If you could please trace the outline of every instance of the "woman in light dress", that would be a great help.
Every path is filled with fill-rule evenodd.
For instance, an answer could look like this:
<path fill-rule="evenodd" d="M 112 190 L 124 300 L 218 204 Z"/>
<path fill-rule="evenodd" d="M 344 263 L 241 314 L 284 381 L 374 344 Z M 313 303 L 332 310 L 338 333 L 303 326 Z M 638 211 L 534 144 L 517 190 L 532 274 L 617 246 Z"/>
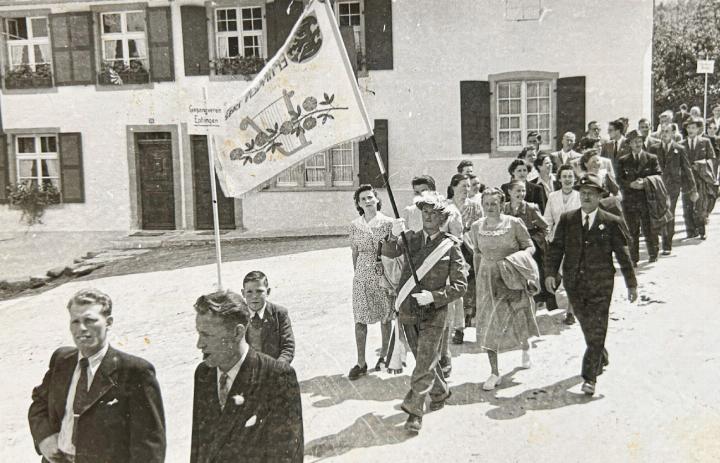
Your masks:
<path fill-rule="evenodd" d="M 366 374 L 368 369 L 365 357 L 367 334 L 367 325 L 381 322 L 382 342 L 381 355 L 374 368 L 378 371 L 386 365 L 386 357 L 391 330 L 391 323 L 394 313 L 391 303 L 391 297 L 386 288 L 381 286 L 382 268 L 378 251 L 380 241 L 390 233 L 392 228 L 392 219 L 380 212 L 381 202 L 375 189 L 369 185 L 361 185 L 354 194 L 355 206 L 360 216 L 351 223 L 349 235 L 354 271 L 352 300 L 355 325 L 355 335 L 357 351 L 357 364 L 350 370 L 349 379 L 354 380 Z"/>
<path fill-rule="evenodd" d="M 533 296 L 539 289 L 538 269 L 533 259 L 534 247 L 531 237 L 520 219 L 502 213 L 504 195 L 502 191 L 495 188 L 483 191 L 482 202 L 485 217 L 472 224 L 468 237 L 474 251 L 474 264 L 476 275 L 477 313 L 477 342 L 487 352 L 492 373 L 483 385 L 483 389 L 491 390 L 501 383 L 498 361 L 499 351 L 522 348 L 522 367 L 530 367 L 529 338 L 540 334 L 535 318 Z"/>

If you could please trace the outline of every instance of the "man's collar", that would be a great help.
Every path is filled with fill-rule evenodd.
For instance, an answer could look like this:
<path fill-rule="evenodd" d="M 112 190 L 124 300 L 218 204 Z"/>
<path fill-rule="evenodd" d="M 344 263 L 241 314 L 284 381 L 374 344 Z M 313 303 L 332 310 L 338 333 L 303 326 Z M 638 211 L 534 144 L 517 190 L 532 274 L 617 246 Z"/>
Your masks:
<path fill-rule="evenodd" d="M 427 241 L 428 235 L 430 238 L 432 242 L 434 240 L 443 232 L 439 230 L 439 231 L 432 235 L 429 235 L 424 229 L 423 231 L 423 235 L 424 241 Z"/>
<path fill-rule="evenodd" d="M 599 209 L 599 206 L 597 209 L 596 207 L 593 211 L 588 213 L 581 209 L 583 220 L 586 215 L 590 217 L 590 220 L 593 220 Z"/>
<path fill-rule="evenodd" d="M 249 351 L 249 348 L 245 350 L 245 351 L 240 358 L 231 369 L 226 372 L 230 380 L 231 386 L 237 376 L 241 367 L 245 360 Z M 217 371 L 218 377 L 218 381 L 223 372 L 218 366 Z"/>
<path fill-rule="evenodd" d="M 264 314 L 267 307 L 267 302 L 266 300 L 263 306 L 260 310 L 254 311 L 251 309 L 250 308 L 251 315 L 251 319 L 256 314 L 258 315 L 260 319 L 263 319 L 264 318 Z"/>

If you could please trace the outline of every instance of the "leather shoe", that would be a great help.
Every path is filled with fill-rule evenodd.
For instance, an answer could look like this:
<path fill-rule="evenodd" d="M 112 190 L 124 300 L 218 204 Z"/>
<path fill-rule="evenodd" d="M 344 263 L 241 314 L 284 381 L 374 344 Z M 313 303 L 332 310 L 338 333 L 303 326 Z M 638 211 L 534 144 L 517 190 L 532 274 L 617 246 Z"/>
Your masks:
<path fill-rule="evenodd" d="M 576 320 L 574 314 L 567 312 L 565 318 L 562 322 L 566 325 L 571 325 L 575 324 Z"/>
<path fill-rule="evenodd" d="M 431 400 L 431 401 L 429 405 L 429 410 L 432 411 L 436 411 L 441 409 L 445 406 L 446 400 L 447 400 L 451 397 L 452 393 L 449 390 L 447 395 L 444 399 L 438 400 Z"/>
<path fill-rule="evenodd" d="M 413 414 L 409 414 L 408 418 L 403 428 L 408 432 L 418 434 L 422 427 L 422 417 Z"/>
<path fill-rule="evenodd" d="M 658 261 L 658 257 L 657 256 L 653 256 L 649 258 L 649 263 L 656 263 Z"/>
<path fill-rule="evenodd" d="M 585 381 L 583 384 L 581 389 L 584 394 L 592 396 L 595 392 L 595 383 L 590 381 Z"/>
<path fill-rule="evenodd" d="M 442 372 L 445 378 L 449 377 L 452 371 L 452 366 L 451 359 L 446 357 L 444 357 L 440 359 L 439 363 L 441 367 Z"/>
<path fill-rule="evenodd" d="M 455 329 L 453 337 L 452 340 L 452 344 L 454 344 L 458 345 L 463 344 L 464 340 L 464 332 L 463 330 L 459 330 Z"/>
<path fill-rule="evenodd" d="M 663 256 L 666 256 L 671 255 L 671 251 L 669 250 L 663 250 L 662 253 Z"/>
<path fill-rule="evenodd" d="M 349 380 L 355 380 L 361 377 L 362 376 L 367 375 L 367 363 L 365 366 L 361 367 L 359 365 L 355 365 L 350 371 L 348 375 Z"/>

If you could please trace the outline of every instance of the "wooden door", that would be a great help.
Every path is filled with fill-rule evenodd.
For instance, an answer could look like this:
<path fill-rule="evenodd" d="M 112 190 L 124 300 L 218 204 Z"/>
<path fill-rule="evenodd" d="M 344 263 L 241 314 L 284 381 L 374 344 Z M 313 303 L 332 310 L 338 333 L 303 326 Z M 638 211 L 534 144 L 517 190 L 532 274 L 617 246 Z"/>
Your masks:
<path fill-rule="evenodd" d="M 139 179 L 141 202 L 141 213 L 142 229 L 175 229 L 175 208 L 172 154 L 171 134 L 164 132 L 156 133 L 140 133 L 136 134 L 139 172 Z"/>
<path fill-rule="evenodd" d="M 203 135 L 191 135 L 191 147 L 193 163 L 193 179 L 196 225 L 196 229 L 204 230 L 213 229 L 213 218 L 212 201 L 209 166 L 207 137 Z M 234 199 L 225 197 L 219 184 L 216 179 L 216 185 L 218 200 L 218 208 L 219 224 L 221 229 L 235 229 L 235 216 Z"/>

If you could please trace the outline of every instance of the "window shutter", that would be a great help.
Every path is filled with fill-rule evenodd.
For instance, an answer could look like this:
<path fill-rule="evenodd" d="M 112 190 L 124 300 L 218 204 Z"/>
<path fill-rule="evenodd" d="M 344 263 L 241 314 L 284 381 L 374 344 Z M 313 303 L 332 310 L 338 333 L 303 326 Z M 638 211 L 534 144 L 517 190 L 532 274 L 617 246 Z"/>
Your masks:
<path fill-rule="evenodd" d="M 50 26 L 55 85 L 59 86 L 66 85 L 86 85 L 95 84 L 96 80 L 93 25 L 93 17 L 91 12 L 75 12 L 50 15 Z"/>
<path fill-rule="evenodd" d="M 393 69 L 392 15 L 392 0 L 365 0 L 364 18 L 365 20 L 365 43 L 367 70 L 389 70 Z"/>
<path fill-rule="evenodd" d="M 182 5 L 181 8 L 181 16 L 183 43 L 185 76 L 209 75 L 210 72 L 208 30 L 208 22 L 206 8 L 203 6 Z"/>
<path fill-rule="evenodd" d="M 66 203 L 81 203 L 85 202 L 84 191 L 83 164 L 82 159 L 82 139 L 80 133 L 62 133 L 58 135 L 62 201 Z"/>
<path fill-rule="evenodd" d="M 377 163 L 371 139 L 367 139 L 359 143 L 359 171 L 358 175 L 360 184 L 370 184 L 374 187 L 381 188 L 385 186 L 384 180 Z M 374 120 L 374 134 L 386 171 L 389 169 L 388 146 L 388 120 Z"/>
<path fill-rule="evenodd" d="M 7 137 L 4 135 L 0 135 L 0 204 L 7 203 L 8 201 L 8 195 L 7 188 L 10 184 L 9 179 L 9 171 L 8 166 L 9 162 L 8 158 L 7 141 Z"/>
<path fill-rule="evenodd" d="M 556 124 L 557 144 L 559 149 L 562 145 L 562 137 L 565 132 L 574 132 L 578 140 L 584 135 L 585 127 L 585 76 L 571 77 L 557 79 L 557 126 Z"/>
<path fill-rule="evenodd" d="M 491 149 L 491 143 L 492 137 L 490 119 L 490 87 L 488 81 L 460 81 L 461 125 L 461 134 L 462 154 L 468 154 L 489 153 Z"/>
<path fill-rule="evenodd" d="M 172 34 L 172 23 L 170 7 L 154 7 L 147 9 L 148 38 L 149 48 L 150 70 L 153 81 L 174 81 L 174 68 Z"/>
<path fill-rule="evenodd" d="M 286 14 L 288 6 L 292 0 L 275 0 L 271 3 L 266 3 L 267 44 L 267 48 L 268 58 L 271 58 L 280 49 L 291 32 L 292 28 L 299 18 L 304 8 L 303 2 L 299 1 L 294 2 L 290 11 L 290 15 Z"/>
<path fill-rule="evenodd" d="M 341 36 L 354 74 L 357 78 L 357 72 L 358 68 L 357 61 L 357 49 L 355 43 L 355 37 L 354 32 L 352 27 L 348 26 L 342 26 L 340 28 Z"/>

